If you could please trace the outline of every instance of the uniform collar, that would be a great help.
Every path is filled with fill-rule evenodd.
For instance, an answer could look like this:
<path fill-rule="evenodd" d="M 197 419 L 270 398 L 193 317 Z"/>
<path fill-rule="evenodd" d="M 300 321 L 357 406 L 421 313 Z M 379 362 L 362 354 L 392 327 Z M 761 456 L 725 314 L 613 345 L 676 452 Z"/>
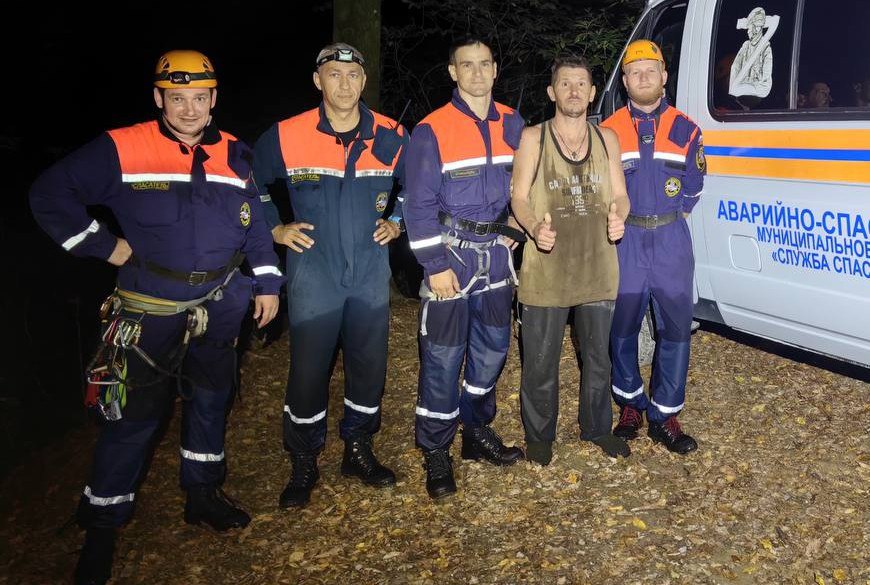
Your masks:
<path fill-rule="evenodd" d="M 638 108 L 634 107 L 633 103 L 629 99 L 628 106 L 629 112 L 632 118 L 640 120 L 658 119 L 664 111 L 668 108 L 668 104 L 666 96 L 663 96 L 657 109 L 649 113 L 644 112 Z"/>
<path fill-rule="evenodd" d="M 212 116 L 209 122 L 203 130 L 203 133 L 199 145 L 210 145 L 217 144 L 221 139 L 220 131 L 218 129 Z M 157 120 L 160 131 L 162 135 L 175 142 L 182 143 L 171 131 L 167 126 L 162 115 L 160 115 Z"/>
<path fill-rule="evenodd" d="M 361 99 L 358 105 L 360 116 L 359 127 L 360 137 L 363 141 L 374 138 L 374 116 L 371 110 L 365 104 Z M 326 115 L 323 101 L 319 106 L 319 120 L 317 126 L 317 130 L 331 136 L 337 136 L 336 132 L 332 127 Z"/>
<path fill-rule="evenodd" d="M 481 121 L 468 105 L 461 97 L 458 91 L 458 88 L 454 88 L 451 101 L 452 105 L 464 114 L 470 117 L 476 121 Z M 490 101 L 490 105 L 486 120 L 491 121 L 497 121 L 500 119 L 500 115 L 495 106 L 495 101 L 491 99 Z"/>

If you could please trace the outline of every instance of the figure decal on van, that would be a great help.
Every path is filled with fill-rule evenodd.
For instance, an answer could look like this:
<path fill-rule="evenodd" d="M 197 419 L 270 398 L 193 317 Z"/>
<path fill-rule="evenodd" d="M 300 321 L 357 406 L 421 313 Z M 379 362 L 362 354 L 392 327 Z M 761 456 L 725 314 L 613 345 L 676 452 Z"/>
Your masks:
<path fill-rule="evenodd" d="M 730 95 L 737 97 L 742 96 L 756 96 L 760 98 L 767 97 L 771 90 L 772 82 L 773 54 L 770 45 L 770 40 L 778 28 L 780 18 L 778 15 L 766 16 L 764 9 L 760 7 L 755 7 L 746 18 L 742 18 L 737 21 L 736 29 L 746 29 L 749 39 L 743 43 L 734 60 L 731 67 L 729 90 Z"/>

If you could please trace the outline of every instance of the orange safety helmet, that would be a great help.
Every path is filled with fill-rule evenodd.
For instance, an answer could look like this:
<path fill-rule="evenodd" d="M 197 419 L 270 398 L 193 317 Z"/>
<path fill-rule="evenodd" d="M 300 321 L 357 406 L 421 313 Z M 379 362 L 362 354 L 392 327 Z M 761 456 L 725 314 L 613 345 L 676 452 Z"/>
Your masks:
<path fill-rule="evenodd" d="M 621 64 L 623 68 L 628 64 L 636 61 L 649 59 L 658 61 L 662 63 L 662 68 L 665 65 L 662 53 L 659 47 L 653 41 L 645 39 L 639 39 L 630 43 L 626 49 Z"/>
<path fill-rule="evenodd" d="M 217 88 L 217 78 L 213 67 L 208 57 L 198 51 L 190 50 L 174 50 L 166 53 L 159 58 L 156 68 L 154 85 L 159 88 L 167 89 L 178 88 Z"/>

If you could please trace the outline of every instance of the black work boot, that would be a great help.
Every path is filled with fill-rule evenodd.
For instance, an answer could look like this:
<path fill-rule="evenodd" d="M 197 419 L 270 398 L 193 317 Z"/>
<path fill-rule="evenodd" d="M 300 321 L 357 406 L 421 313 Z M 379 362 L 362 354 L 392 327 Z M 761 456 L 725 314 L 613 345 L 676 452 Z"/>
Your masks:
<path fill-rule="evenodd" d="M 383 465 L 378 461 L 373 452 L 371 436 L 365 435 L 346 440 L 341 468 L 342 475 L 359 477 L 367 485 L 378 487 L 384 487 L 394 485 L 396 481 L 396 477 L 393 471 Z"/>
<path fill-rule="evenodd" d="M 291 452 L 292 469 L 291 477 L 281 494 L 279 500 L 280 508 L 303 507 L 310 501 L 310 493 L 319 478 L 319 471 L 317 465 L 317 453 L 313 452 Z"/>
<path fill-rule="evenodd" d="M 184 514 L 184 521 L 189 524 L 205 524 L 219 532 L 223 532 L 235 528 L 244 528 L 250 523 L 250 516 L 234 501 L 228 497 L 220 487 L 212 485 L 195 485 L 187 490 L 187 499 Z"/>
<path fill-rule="evenodd" d="M 505 466 L 514 464 L 524 458 L 524 452 L 518 447 L 505 447 L 499 435 L 488 426 L 469 428 L 462 428 L 462 444 L 461 457 L 466 460 L 476 460 L 483 459 L 495 465 Z"/>
<path fill-rule="evenodd" d="M 643 415 L 641 411 L 630 406 L 626 406 L 621 407 L 620 417 L 618 423 L 613 429 L 612 434 L 625 440 L 632 440 L 637 438 L 639 429 L 643 426 Z"/>
<path fill-rule="evenodd" d="M 74 585 L 103 585 L 110 579 L 116 534 L 115 528 L 89 528 L 86 532 L 85 541 L 78 560 L 74 575 Z"/>
<path fill-rule="evenodd" d="M 676 416 L 671 416 L 663 423 L 649 422 L 648 436 L 655 442 L 661 443 L 670 451 L 683 455 L 695 450 L 698 446 L 696 441 L 690 436 L 683 432 Z"/>
<path fill-rule="evenodd" d="M 430 497 L 437 500 L 455 493 L 457 490 L 453 475 L 452 460 L 447 449 L 436 449 L 429 451 L 424 451 L 425 464 L 424 465 L 427 474 L 426 483 L 426 488 Z"/>

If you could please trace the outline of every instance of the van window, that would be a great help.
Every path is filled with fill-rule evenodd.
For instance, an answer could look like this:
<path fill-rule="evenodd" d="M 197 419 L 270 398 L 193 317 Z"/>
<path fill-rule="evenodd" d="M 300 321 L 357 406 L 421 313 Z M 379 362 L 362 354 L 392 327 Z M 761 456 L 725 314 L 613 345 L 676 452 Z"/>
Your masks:
<path fill-rule="evenodd" d="M 795 0 L 723 0 L 720 4 L 714 26 L 715 33 L 711 81 L 712 113 L 717 117 L 748 112 L 787 110 L 792 107 L 791 84 L 791 67 L 795 18 Z"/>
<path fill-rule="evenodd" d="M 806 0 L 802 23 L 797 81 L 798 85 L 797 108 L 823 113 L 832 109 L 841 111 L 857 108 L 870 109 L 870 35 L 865 27 L 870 25 L 870 3 L 866 0 L 843 0 L 833 3 L 829 0 Z"/>

